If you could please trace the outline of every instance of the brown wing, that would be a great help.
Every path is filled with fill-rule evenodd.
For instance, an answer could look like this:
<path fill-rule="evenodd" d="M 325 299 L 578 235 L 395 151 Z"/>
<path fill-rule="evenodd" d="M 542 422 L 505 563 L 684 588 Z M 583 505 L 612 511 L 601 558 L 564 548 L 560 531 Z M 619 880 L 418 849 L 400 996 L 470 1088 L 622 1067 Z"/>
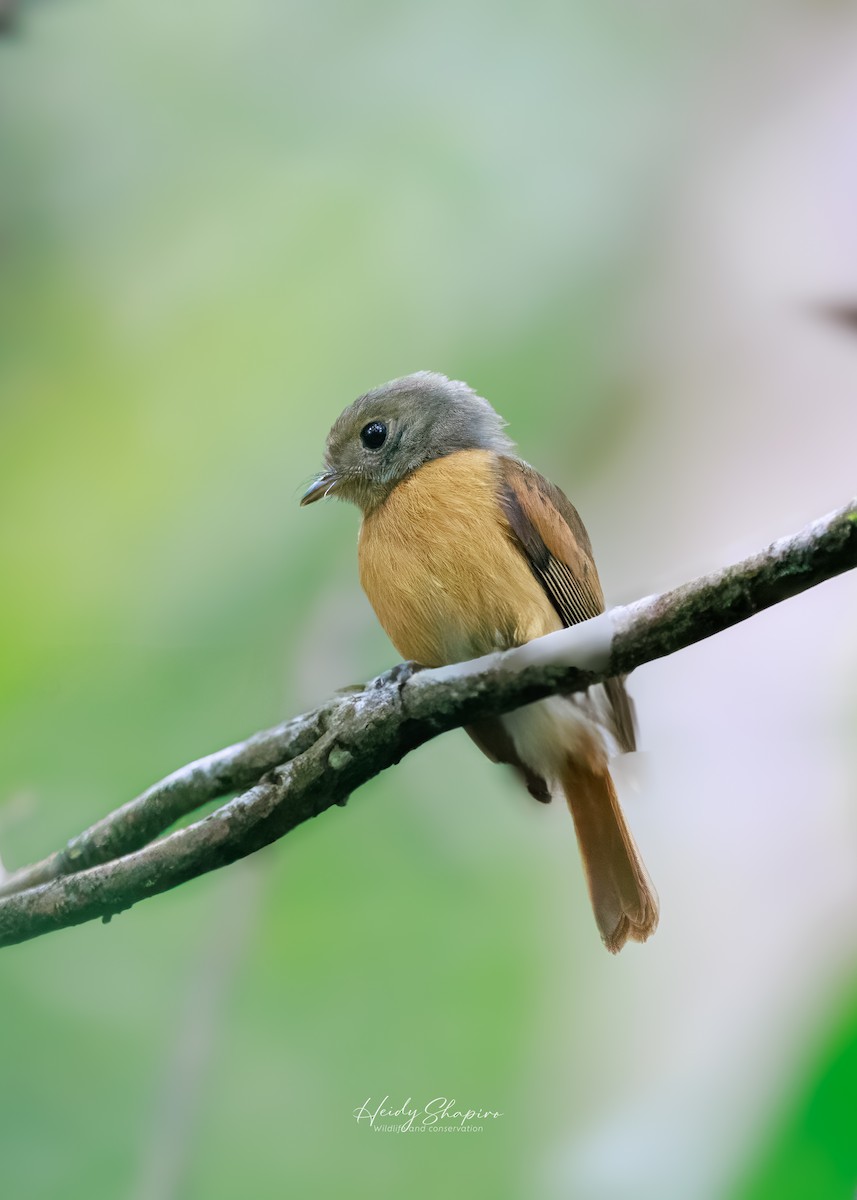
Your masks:
<path fill-rule="evenodd" d="M 465 730 L 482 752 L 492 761 L 510 765 L 514 768 L 531 795 L 542 803 L 550 803 L 551 794 L 546 780 L 520 759 L 515 749 L 513 741 L 506 728 L 498 718 L 485 718 L 465 727 Z"/>
<path fill-rule="evenodd" d="M 500 502 L 515 539 L 565 626 L 588 619 L 604 611 L 604 602 L 588 536 L 577 512 L 561 491 L 528 465 L 518 460 L 504 456 L 500 459 L 502 480 Z"/>
<path fill-rule="evenodd" d="M 501 476 L 500 503 L 515 541 L 566 627 L 598 615 L 604 611 L 604 598 L 592 555 L 591 544 L 580 516 L 562 491 L 521 460 L 500 456 Z M 628 752 L 635 748 L 635 724 L 632 705 L 621 677 L 605 681 L 604 686 L 613 711 L 614 733 L 621 747 Z"/>

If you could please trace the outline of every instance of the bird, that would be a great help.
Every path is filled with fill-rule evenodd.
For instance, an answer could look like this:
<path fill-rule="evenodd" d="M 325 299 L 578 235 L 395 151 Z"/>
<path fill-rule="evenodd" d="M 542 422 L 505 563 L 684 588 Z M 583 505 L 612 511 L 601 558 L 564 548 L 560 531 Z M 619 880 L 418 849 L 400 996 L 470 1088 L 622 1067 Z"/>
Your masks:
<path fill-rule="evenodd" d="M 326 441 L 323 470 L 301 497 L 302 506 L 330 496 L 353 503 L 363 512 L 357 545 L 360 582 L 380 622 L 399 654 L 428 668 L 447 665 L 510 648 L 604 612 L 604 599 L 587 532 L 577 511 L 561 490 L 517 455 L 501 415 L 467 384 L 430 371 L 417 371 L 364 393 L 334 421 Z M 592 686 L 585 695 L 554 695 L 507 713 L 474 721 L 465 730 L 488 759 L 511 766 L 534 799 L 547 803 L 557 792 L 564 794 L 572 817 L 597 928 L 607 949 L 616 954 L 628 941 L 646 941 L 658 924 L 658 900 L 621 809 L 609 768 L 610 749 L 635 750 L 635 710 L 622 677 Z"/>

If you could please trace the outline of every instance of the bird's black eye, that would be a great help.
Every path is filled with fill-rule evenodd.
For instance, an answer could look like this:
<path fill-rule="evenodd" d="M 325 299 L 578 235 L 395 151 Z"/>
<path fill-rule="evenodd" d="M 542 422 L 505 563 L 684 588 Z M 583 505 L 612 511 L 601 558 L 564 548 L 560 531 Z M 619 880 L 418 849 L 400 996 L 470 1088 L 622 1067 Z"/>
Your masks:
<path fill-rule="evenodd" d="M 377 450 L 383 445 L 387 437 L 387 427 L 383 422 L 377 421 L 373 421 L 368 424 L 361 430 L 360 437 L 362 442 L 365 447 L 371 450 Z"/>

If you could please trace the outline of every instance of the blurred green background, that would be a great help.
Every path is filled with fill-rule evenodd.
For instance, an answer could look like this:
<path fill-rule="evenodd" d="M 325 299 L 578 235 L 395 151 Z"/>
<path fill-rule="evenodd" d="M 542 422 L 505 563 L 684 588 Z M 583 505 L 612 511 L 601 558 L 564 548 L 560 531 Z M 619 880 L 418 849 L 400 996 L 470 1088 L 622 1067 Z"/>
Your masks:
<path fill-rule="evenodd" d="M 854 175 L 857 30 L 847 5 L 777 4 L 389 4 L 71 0 L 28 4 L 0 49 L 0 848 L 7 868 L 39 857 L 177 765 L 267 726 L 396 661 L 357 585 L 353 510 L 296 506 L 334 416 L 362 390 L 422 367 L 466 379 L 501 410 L 524 454 L 571 493 L 591 528 L 609 600 L 626 601 L 753 550 L 852 495 L 857 357 L 847 339 L 801 318 L 801 306 L 857 285 Z M 854 580 L 844 579 L 633 680 L 647 749 L 622 791 L 664 906 L 655 941 L 609 960 L 593 930 L 567 813 L 540 810 L 458 733 L 421 749 L 352 799 L 253 859 L 143 904 L 112 922 L 57 934 L 0 954 L 0 1170 L 4 1195 L 17 1200 L 391 1195 L 772 1200 L 852 1196 L 857 1179 L 857 1014 Z M 388 1096 L 394 1106 L 439 1096 L 504 1113 L 480 1133 L 432 1138 L 372 1132 L 352 1111 Z"/>

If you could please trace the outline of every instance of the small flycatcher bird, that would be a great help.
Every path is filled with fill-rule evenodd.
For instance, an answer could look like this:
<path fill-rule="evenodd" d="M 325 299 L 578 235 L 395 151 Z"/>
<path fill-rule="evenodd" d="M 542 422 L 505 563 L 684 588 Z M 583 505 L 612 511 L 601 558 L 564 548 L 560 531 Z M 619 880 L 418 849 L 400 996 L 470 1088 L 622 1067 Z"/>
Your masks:
<path fill-rule="evenodd" d="M 425 370 L 393 381 L 361 396 L 338 417 L 327 438 L 324 471 L 301 498 L 304 506 L 330 494 L 355 503 L 363 512 L 358 545 L 360 581 L 376 613 L 399 654 L 427 666 L 440 666 L 506 649 L 604 612 L 604 600 L 588 536 L 578 513 L 563 493 L 516 455 L 499 414 L 467 385 Z M 489 759 L 512 765 L 534 798 L 547 803 L 557 787 L 564 793 L 573 818 L 597 926 L 608 950 L 615 953 L 630 939 L 643 942 L 656 930 L 658 902 L 622 813 L 608 767 L 608 741 L 629 752 L 635 748 L 634 713 L 622 679 L 613 678 L 582 696 L 554 696 L 467 727 L 468 734 Z"/>

